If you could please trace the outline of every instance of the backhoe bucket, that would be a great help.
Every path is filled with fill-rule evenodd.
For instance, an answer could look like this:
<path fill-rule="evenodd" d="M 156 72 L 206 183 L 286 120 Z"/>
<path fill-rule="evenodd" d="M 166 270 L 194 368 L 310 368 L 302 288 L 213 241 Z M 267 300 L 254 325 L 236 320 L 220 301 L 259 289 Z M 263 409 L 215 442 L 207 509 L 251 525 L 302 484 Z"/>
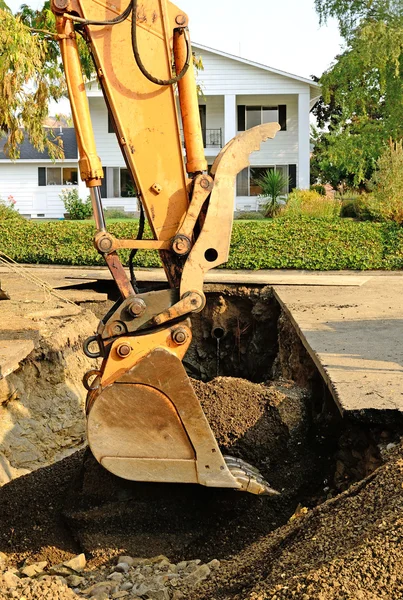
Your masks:
<path fill-rule="evenodd" d="M 223 457 L 180 359 L 165 349 L 157 348 L 113 383 L 102 390 L 90 407 L 87 423 L 87 434 L 90 447 L 97 461 L 115 475 L 128 480 L 155 482 L 199 483 L 205 486 L 231 488 L 258 494 L 273 495 L 277 494 L 255 469 L 243 461 L 230 457 Z"/>

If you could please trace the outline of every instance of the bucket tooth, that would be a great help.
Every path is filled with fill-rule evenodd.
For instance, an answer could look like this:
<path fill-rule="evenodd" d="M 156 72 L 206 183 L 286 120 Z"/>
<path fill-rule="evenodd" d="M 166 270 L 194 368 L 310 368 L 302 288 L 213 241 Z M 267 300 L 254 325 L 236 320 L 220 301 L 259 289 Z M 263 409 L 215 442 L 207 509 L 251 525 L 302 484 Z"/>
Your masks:
<path fill-rule="evenodd" d="M 240 491 L 245 491 L 253 494 L 260 495 L 278 496 L 280 493 L 271 487 L 269 483 L 264 479 L 258 469 L 241 459 L 230 456 L 224 456 L 225 463 L 234 478 L 240 485 Z"/>

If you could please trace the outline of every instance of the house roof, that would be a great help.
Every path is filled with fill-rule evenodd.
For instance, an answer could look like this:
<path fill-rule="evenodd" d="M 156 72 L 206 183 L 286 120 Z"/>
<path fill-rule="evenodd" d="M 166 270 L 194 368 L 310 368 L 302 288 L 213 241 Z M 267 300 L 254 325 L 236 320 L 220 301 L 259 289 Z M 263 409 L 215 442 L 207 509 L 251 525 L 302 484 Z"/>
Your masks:
<path fill-rule="evenodd" d="M 60 136 L 63 141 L 64 156 L 65 160 L 77 160 L 78 156 L 77 145 L 74 128 L 58 128 L 55 130 L 51 130 L 56 137 Z M 20 159 L 25 160 L 49 160 L 51 158 L 46 150 L 44 152 L 40 152 L 33 147 L 29 140 L 25 139 L 20 146 Z M 0 140 L 0 160 L 9 160 L 9 157 L 5 154 L 3 150 L 6 140 Z"/>
<path fill-rule="evenodd" d="M 289 78 L 308 84 L 313 87 L 320 89 L 322 87 L 317 83 L 310 79 L 306 78 L 293 74 L 259 63 L 234 55 L 200 44 L 197 42 L 192 41 L 192 46 L 202 50 L 216 54 L 254 67 L 265 70 L 269 72 Z"/>

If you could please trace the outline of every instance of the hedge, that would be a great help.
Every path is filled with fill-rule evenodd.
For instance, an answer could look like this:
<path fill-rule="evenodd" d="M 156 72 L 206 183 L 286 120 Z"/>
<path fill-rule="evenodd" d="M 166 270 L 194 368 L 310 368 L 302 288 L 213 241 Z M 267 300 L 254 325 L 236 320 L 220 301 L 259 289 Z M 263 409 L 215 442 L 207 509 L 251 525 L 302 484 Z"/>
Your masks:
<path fill-rule="evenodd" d="M 357 222 L 343 219 L 331 220 L 307 217 L 294 219 L 286 218 L 252 222 L 235 221 L 232 238 L 230 256 L 225 268 L 236 269 L 282 269 L 332 270 L 347 269 L 361 270 L 370 269 L 403 269 L 403 229 L 392 223 Z M 103 265 L 104 261 L 93 247 L 94 226 L 90 223 L 66 221 L 44 223 L 14 219 L 0 222 L 0 249 L 18 262 L 75 265 Z M 134 238 L 137 234 L 138 223 L 133 221 L 110 224 L 109 231 L 120 238 Z M 135 262 L 138 267 L 157 267 L 162 265 L 156 251 L 138 251 Z M 121 258 L 126 264 L 128 257 L 128 251 L 121 251 Z"/>

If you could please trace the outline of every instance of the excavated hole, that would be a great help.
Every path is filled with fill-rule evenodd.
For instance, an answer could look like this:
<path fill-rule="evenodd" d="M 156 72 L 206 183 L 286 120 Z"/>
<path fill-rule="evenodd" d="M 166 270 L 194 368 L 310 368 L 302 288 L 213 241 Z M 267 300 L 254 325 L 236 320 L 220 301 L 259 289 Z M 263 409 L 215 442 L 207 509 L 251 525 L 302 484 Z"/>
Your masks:
<path fill-rule="evenodd" d="M 83 551 L 96 562 L 105 562 L 118 553 L 140 556 L 166 555 L 173 559 L 200 558 L 204 560 L 230 557 L 257 539 L 287 522 L 299 506 L 311 508 L 347 488 L 352 482 L 363 478 L 382 463 L 381 449 L 397 437 L 400 432 L 390 427 L 358 424 L 342 419 L 314 364 L 301 343 L 292 325 L 280 309 L 270 288 L 259 288 L 211 285 L 207 287 L 207 303 L 204 310 L 192 318 L 193 340 L 184 362 L 210 424 L 223 451 L 253 463 L 282 495 L 274 499 L 192 485 L 135 483 L 118 479 L 100 467 L 89 452 L 80 453 L 5 486 L 0 492 L 0 502 L 9 507 L 0 518 L 0 526 L 14 533 L 1 537 L 0 549 L 20 556 L 47 556 L 51 561 L 65 551 Z M 28 494 L 31 500 L 27 508 L 25 500 Z M 18 518 L 18 511 L 24 512 L 24 517 Z"/>

